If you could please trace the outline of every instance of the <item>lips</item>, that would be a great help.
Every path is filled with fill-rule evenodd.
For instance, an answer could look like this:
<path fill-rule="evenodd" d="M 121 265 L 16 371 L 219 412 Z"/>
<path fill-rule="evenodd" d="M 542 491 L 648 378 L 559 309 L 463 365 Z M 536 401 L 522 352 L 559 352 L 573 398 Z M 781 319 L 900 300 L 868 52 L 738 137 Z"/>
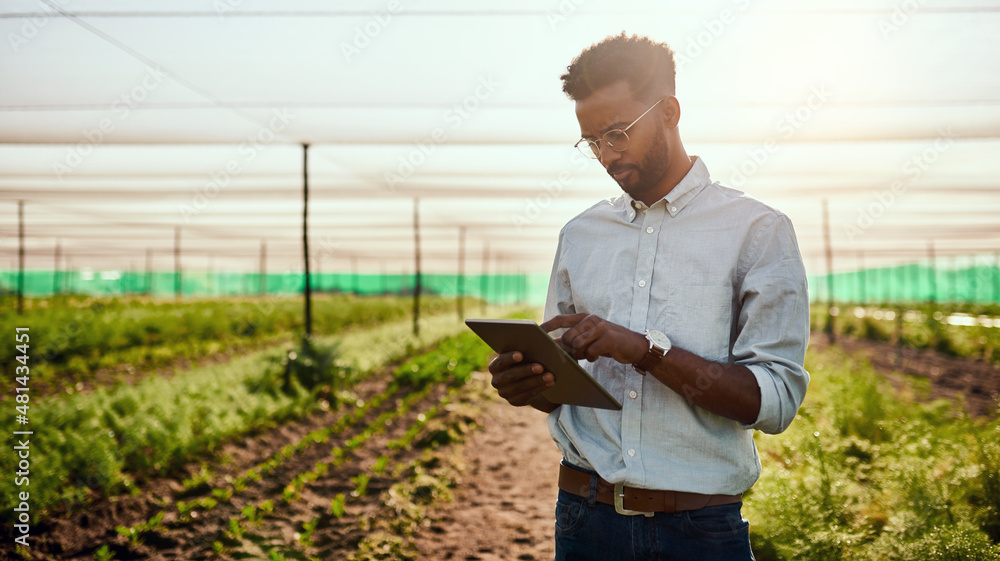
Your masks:
<path fill-rule="evenodd" d="M 613 178 L 616 182 L 620 182 L 627 178 L 632 171 L 634 166 L 623 166 L 609 169 L 608 172 Z"/>

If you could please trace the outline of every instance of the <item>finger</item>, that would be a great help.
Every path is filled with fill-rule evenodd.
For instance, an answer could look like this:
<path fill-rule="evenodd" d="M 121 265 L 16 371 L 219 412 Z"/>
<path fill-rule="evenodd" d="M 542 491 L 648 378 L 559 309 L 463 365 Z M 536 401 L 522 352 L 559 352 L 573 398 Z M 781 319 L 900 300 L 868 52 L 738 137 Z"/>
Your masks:
<path fill-rule="evenodd" d="M 550 372 L 542 374 L 538 374 L 515 383 L 498 388 L 498 394 L 513 405 L 523 405 L 527 404 L 536 397 L 554 385 L 555 381 L 554 375 Z"/>
<path fill-rule="evenodd" d="M 543 365 L 536 363 L 512 366 L 493 375 L 491 384 L 499 390 L 517 383 L 524 379 L 541 375 L 543 372 Z"/>
<path fill-rule="evenodd" d="M 524 358 L 523 354 L 519 351 L 511 351 L 513 352 L 502 353 L 495 358 L 489 365 L 489 371 L 495 375 L 508 369 L 512 366 L 521 362 Z"/>
<path fill-rule="evenodd" d="M 596 316 L 592 315 L 588 315 L 572 327 L 562 334 L 562 338 L 569 344 L 577 348 L 580 346 L 580 337 L 596 329 L 601 324 L 602 320 Z"/>
<path fill-rule="evenodd" d="M 578 313 L 576 314 L 569 314 L 556 316 L 541 324 L 540 326 L 543 331 L 549 332 L 556 329 L 570 327 L 574 326 L 588 316 L 590 314 L 582 313 Z"/>

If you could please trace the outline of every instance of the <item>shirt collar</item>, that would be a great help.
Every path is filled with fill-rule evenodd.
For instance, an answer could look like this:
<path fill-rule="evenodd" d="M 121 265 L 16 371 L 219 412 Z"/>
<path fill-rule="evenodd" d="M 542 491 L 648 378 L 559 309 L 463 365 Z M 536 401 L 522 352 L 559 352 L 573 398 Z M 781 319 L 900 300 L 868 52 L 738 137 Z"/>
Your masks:
<path fill-rule="evenodd" d="M 656 207 L 662 200 L 668 213 L 673 217 L 680 213 L 687 204 L 706 186 L 712 182 L 707 167 L 701 158 L 697 156 L 692 156 L 694 161 L 692 167 L 680 182 L 664 197 L 652 205 Z M 630 194 L 624 193 L 624 210 L 626 219 L 630 222 L 634 220 L 639 211 L 647 208 L 645 204 L 632 198 Z"/>

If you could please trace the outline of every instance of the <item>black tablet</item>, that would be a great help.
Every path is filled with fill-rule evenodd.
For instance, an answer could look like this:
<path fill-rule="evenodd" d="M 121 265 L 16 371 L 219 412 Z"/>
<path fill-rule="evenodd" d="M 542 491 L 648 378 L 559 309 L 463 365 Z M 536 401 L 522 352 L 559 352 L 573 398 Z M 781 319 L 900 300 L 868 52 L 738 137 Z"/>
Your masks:
<path fill-rule="evenodd" d="M 467 319 L 465 323 L 497 353 L 520 351 L 525 355 L 525 362 L 538 362 L 555 375 L 556 381 L 554 386 L 541 394 L 552 403 L 574 405 L 605 409 L 620 410 L 622 405 L 598 383 L 536 323 L 530 320 L 498 319 Z"/>

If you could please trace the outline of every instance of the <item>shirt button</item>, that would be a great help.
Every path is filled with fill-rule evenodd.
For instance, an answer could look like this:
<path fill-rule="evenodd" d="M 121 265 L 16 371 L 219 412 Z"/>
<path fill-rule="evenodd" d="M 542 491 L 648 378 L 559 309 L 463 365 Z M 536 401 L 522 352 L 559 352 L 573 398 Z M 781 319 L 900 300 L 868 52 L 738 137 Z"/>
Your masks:
<path fill-rule="evenodd" d="M 646 232 L 651 234 L 652 233 L 654 232 L 654 228 L 652 227 L 647 227 L 646 230 Z"/>
<path fill-rule="evenodd" d="M 644 280 L 640 280 L 638 284 L 641 287 L 645 287 L 646 285 L 646 281 Z"/>
<path fill-rule="evenodd" d="M 629 394 L 630 398 L 635 399 L 637 396 L 637 392 L 633 391 L 632 390 Z"/>
<path fill-rule="evenodd" d="M 630 219 L 634 218 L 635 214 L 634 212 L 629 212 L 629 217 Z"/>
<path fill-rule="evenodd" d="M 630 457 L 634 457 L 635 455 L 635 450 L 633 449 L 629 449 L 627 452 L 627 453 Z"/>
<path fill-rule="evenodd" d="M 669 210 L 670 210 L 671 213 L 675 213 L 677 212 L 677 208 L 672 206 Z"/>

